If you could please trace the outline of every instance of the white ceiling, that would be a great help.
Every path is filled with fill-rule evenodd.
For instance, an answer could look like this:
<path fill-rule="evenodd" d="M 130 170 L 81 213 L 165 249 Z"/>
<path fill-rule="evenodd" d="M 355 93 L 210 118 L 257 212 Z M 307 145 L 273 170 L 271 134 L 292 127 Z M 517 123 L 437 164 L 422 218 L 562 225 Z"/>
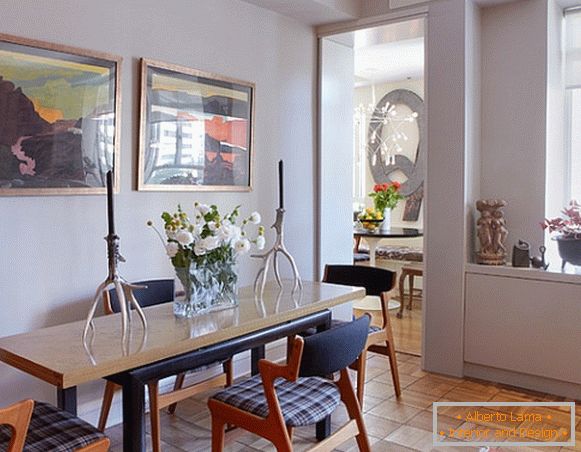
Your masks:
<path fill-rule="evenodd" d="M 412 79 L 422 78 L 424 70 L 424 42 L 423 38 L 409 39 L 355 50 L 355 74 L 357 78 L 356 86 L 404 80 L 409 78 Z"/>
<path fill-rule="evenodd" d="M 313 26 L 358 19 L 369 15 L 369 11 L 376 11 L 376 14 L 390 12 L 390 7 L 411 6 L 417 3 L 426 3 L 432 0 L 409 0 L 241 0 L 278 13 L 293 18 L 302 23 Z M 530 0 L 470 0 L 482 7 L 487 7 L 517 1 L 532 1 Z M 557 0 L 561 5 L 579 4 L 579 0 Z"/>
<path fill-rule="evenodd" d="M 360 18 L 360 0 L 242 0 L 248 3 L 264 8 L 295 19 L 304 24 L 313 26 L 328 23 L 340 22 Z"/>
<path fill-rule="evenodd" d="M 409 78 L 413 79 L 422 78 L 424 73 L 424 22 L 422 18 L 354 32 L 353 37 L 355 58 L 354 65 L 357 86 L 404 80 Z"/>

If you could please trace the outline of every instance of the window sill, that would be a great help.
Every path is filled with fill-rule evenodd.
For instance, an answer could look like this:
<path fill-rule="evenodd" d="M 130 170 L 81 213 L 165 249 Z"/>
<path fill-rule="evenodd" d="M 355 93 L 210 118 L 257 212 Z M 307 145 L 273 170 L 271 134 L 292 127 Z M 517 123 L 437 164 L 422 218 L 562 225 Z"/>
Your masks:
<path fill-rule="evenodd" d="M 579 285 L 581 285 L 581 273 L 575 273 L 575 270 L 581 271 L 580 269 L 569 266 L 567 272 L 555 271 L 551 271 L 551 267 L 546 271 L 533 268 L 515 268 L 509 265 L 503 266 L 480 265 L 468 262 L 465 266 L 465 272 L 469 274 L 478 274 L 513 278 L 555 282 Z"/>

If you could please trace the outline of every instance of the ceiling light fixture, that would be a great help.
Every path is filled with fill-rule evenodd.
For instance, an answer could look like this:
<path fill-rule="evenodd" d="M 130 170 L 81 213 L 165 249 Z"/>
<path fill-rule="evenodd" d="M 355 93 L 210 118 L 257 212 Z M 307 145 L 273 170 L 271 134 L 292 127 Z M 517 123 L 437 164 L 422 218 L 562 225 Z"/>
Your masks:
<path fill-rule="evenodd" d="M 418 112 L 404 113 L 398 109 L 396 104 L 387 102 L 380 108 L 375 104 L 374 87 L 372 87 L 372 102 L 367 105 L 361 104 L 354 108 L 354 126 L 355 142 L 359 149 L 359 157 L 364 159 L 368 153 L 372 153 L 371 164 L 375 167 L 378 156 L 386 166 L 395 164 L 395 155 L 403 151 L 402 142 L 406 142 L 410 139 L 404 131 L 404 124 L 414 122 L 418 117 Z M 369 138 L 365 132 L 367 128 Z"/>

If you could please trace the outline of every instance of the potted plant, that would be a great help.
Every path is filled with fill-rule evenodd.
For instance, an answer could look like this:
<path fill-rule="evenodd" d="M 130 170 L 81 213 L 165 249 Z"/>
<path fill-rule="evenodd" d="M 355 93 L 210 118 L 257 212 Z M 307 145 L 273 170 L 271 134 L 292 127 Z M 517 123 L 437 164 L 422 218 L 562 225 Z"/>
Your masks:
<path fill-rule="evenodd" d="M 403 197 L 399 192 L 401 184 L 396 181 L 391 183 L 375 184 L 373 191 L 369 195 L 373 200 L 376 211 L 383 212 L 383 222 L 381 226 L 381 230 L 389 230 L 390 228 L 391 211 Z"/>
<path fill-rule="evenodd" d="M 581 265 L 581 206 L 577 201 L 572 200 L 567 208 L 562 209 L 562 216 L 544 220 L 542 224 L 543 229 L 548 229 L 550 233 L 554 232 L 558 234 L 553 239 L 557 241 L 559 254 L 562 260 L 562 269 L 564 269 L 566 263 L 568 262 L 574 265 Z"/>

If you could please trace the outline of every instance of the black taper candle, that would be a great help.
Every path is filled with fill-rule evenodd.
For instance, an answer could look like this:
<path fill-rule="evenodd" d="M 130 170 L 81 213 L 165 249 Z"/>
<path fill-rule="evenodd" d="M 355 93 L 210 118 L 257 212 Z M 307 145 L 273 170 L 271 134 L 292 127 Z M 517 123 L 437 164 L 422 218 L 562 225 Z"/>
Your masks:
<path fill-rule="evenodd" d="M 109 170 L 106 175 L 107 191 L 107 202 L 108 224 L 108 231 L 109 235 L 115 235 L 114 221 L 114 217 L 113 194 L 113 189 L 112 172 L 113 171 Z"/>
<path fill-rule="evenodd" d="M 279 160 L 278 166 L 279 178 L 279 208 L 282 209 L 284 208 L 284 184 L 283 179 L 284 181 L 283 172 L 283 161 Z"/>

